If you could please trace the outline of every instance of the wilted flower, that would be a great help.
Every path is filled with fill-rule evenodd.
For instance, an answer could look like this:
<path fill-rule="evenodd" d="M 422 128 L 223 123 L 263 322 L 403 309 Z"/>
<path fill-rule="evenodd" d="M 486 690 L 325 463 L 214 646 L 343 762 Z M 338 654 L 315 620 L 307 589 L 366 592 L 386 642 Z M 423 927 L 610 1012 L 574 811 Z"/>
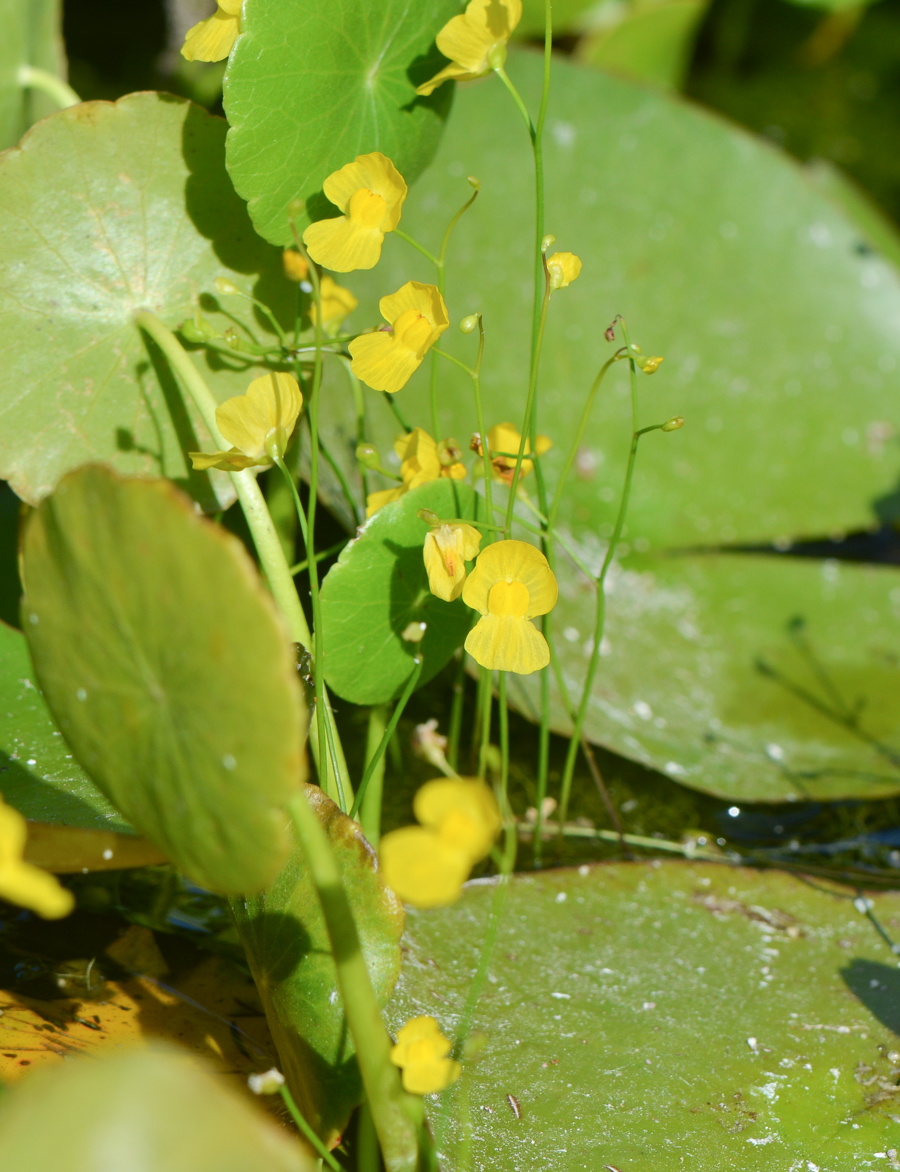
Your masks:
<path fill-rule="evenodd" d="M 582 268 L 582 263 L 579 257 L 571 252 L 556 252 L 547 259 L 547 266 L 550 279 L 549 283 L 551 292 L 567 287 L 579 276 Z"/>

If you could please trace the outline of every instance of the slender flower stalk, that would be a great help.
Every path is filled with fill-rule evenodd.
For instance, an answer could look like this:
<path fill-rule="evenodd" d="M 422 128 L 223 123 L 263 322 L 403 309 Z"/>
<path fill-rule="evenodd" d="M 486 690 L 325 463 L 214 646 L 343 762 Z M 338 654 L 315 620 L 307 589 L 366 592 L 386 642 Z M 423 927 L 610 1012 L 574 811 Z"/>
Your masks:
<path fill-rule="evenodd" d="M 248 471 L 230 473 L 273 598 L 286 621 L 290 637 L 308 650 L 312 650 L 312 637 L 294 585 L 290 569 L 256 477 Z M 135 324 L 149 336 L 159 348 L 180 380 L 201 415 L 214 443 L 221 447 L 226 443 L 218 430 L 215 413 L 217 404 L 205 381 L 173 333 L 152 313 L 142 309 L 135 314 Z M 345 790 L 349 791 L 349 777 L 337 730 L 333 727 L 332 735 L 336 748 L 336 762 Z M 321 752 L 327 744 L 327 738 L 320 738 L 316 725 L 310 727 L 310 744 L 315 764 L 320 767 Z M 326 720 L 333 725 L 334 717 L 324 689 Z"/>

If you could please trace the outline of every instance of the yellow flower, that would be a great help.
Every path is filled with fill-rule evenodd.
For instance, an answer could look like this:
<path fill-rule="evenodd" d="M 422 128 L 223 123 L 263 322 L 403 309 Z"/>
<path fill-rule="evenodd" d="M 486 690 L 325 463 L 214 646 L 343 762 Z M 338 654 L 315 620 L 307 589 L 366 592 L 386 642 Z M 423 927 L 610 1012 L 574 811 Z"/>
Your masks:
<path fill-rule="evenodd" d="M 439 447 L 431 436 L 421 428 L 416 428 L 412 432 L 402 435 L 395 441 L 394 448 L 401 461 L 402 483 L 393 488 L 369 494 L 367 501 L 367 518 L 380 508 L 422 484 L 441 478 L 463 479 L 466 475 L 465 466 L 459 462 L 446 465 L 441 461 Z"/>
<path fill-rule="evenodd" d="M 522 16 L 522 0 L 470 0 L 465 13 L 451 19 L 438 34 L 436 40 L 438 48 L 451 62 L 428 82 L 418 87 L 416 93 L 426 97 L 445 81 L 453 79 L 466 81 L 485 75 L 494 67 L 497 51 L 505 47 Z"/>
<path fill-rule="evenodd" d="M 557 582 L 544 555 L 532 545 L 518 540 L 504 540 L 488 546 L 480 555 L 463 588 L 463 601 L 483 616 L 469 633 L 465 645 L 466 651 L 484 668 L 529 674 L 549 664 L 549 650 L 545 639 L 530 620 L 551 610 L 556 604 L 558 593 Z"/>
<path fill-rule="evenodd" d="M 461 594 L 466 575 L 465 562 L 477 556 L 481 541 L 481 534 L 470 525 L 458 523 L 443 523 L 438 526 L 431 528 L 425 537 L 423 555 L 431 592 L 445 601 L 453 601 Z"/>
<path fill-rule="evenodd" d="M 0 898 L 27 908 L 48 919 L 57 919 L 68 915 L 74 908 L 74 898 L 70 892 L 61 886 L 55 876 L 23 860 L 23 855 L 27 834 L 27 823 L 20 813 L 0 800 Z"/>
<path fill-rule="evenodd" d="M 414 804 L 415 813 L 422 825 L 405 827 L 388 833 L 381 841 L 379 855 L 385 881 L 403 901 L 420 908 L 446 906 L 457 898 L 474 864 L 487 854 L 501 826 L 500 812 L 492 792 L 479 778 L 442 778 L 427 783 L 418 791 Z"/>
<path fill-rule="evenodd" d="M 283 270 L 287 279 L 298 283 L 307 280 L 309 276 L 309 265 L 305 257 L 295 249 L 284 249 L 283 254 Z"/>
<path fill-rule="evenodd" d="M 390 1055 L 391 1061 L 402 1070 L 402 1084 L 407 1093 L 423 1095 L 444 1090 L 459 1078 L 461 1071 L 461 1065 L 449 1057 L 453 1044 L 443 1036 L 435 1019 L 430 1016 L 424 1015 L 413 1018 L 399 1030 L 397 1043 L 392 1049 Z"/>
<path fill-rule="evenodd" d="M 327 332 L 334 332 L 341 323 L 358 306 L 358 300 L 350 290 L 340 285 L 330 276 L 324 274 L 320 280 L 320 297 L 322 309 L 322 327 Z M 317 314 L 317 307 L 314 302 L 310 309 L 310 319 L 315 325 Z"/>
<path fill-rule="evenodd" d="M 240 31 L 242 0 L 219 0 L 216 10 L 210 17 L 193 26 L 187 33 L 181 53 L 189 61 L 213 62 L 222 60 L 228 57 Z"/>
<path fill-rule="evenodd" d="M 426 782 L 418 791 L 414 799 L 414 812 L 420 823 L 437 834 L 442 841 L 467 855 L 472 865 L 487 856 L 502 826 L 500 811 L 493 793 L 483 781 L 476 778 L 442 778 Z"/>
<path fill-rule="evenodd" d="M 228 399 L 216 408 L 216 423 L 223 437 L 234 446 L 227 452 L 189 453 L 195 470 L 217 468 L 227 471 L 237 471 L 251 467 L 272 464 L 273 454 L 283 455 L 302 408 L 303 397 L 296 379 L 287 373 L 275 372 L 253 379 L 245 394 Z"/>
<path fill-rule="evenodd" d="M 436 286 L 410 280 L 393 294 L 381 298 L 378 309 L 390 326 L 389 330 L 381 329 L 354 339 L 348 348 L 352 358 L 351 369 L 356 376 L 373 389 L 395 393 L 403 387 L 422 362 L 425 354 L 449 325 L 446 305 Z"/>
<path fill-rule="evenodd" d="M 547 259 L 547 266 L 550 276 L 550 292 L 569 286 L 580 274 L 582 267 L 582 262 L 578 256 L 570 252 L 556 252 Z"/>
<path fill-rule="evenodd" d="M 507 422 L 492 427 L 488 433 L 489 452 L 494 475 L 508 484 L 512 483 L 516 463 L 515 454 L 519 450 L 521 435 L 512 423 Z M 537 435 L 536 440 L 536 451 L 538 455 L 544 454 L 552 445 L 552 441 L 544 435 Z M 523 458 L 520 470 L 520 480 L 533 470 L 533 461 Z M 531 452 L 530 441 L 526 439 L 524 453 Z M 510 454 L 505 456 L 493 456 L 494 452 L 504 452 Z"/>
<path fill-rule="evenodd" d="M 327 268 L 337 272 L 374 268 L 380 258 L 384 235 L 397 227 L 408 188 L 402 177 L 389 159 L 379 152 L 360 156 L 326 178 L 322 187 L 328 199 L 339 208 L 343 215 L 311 224 L 304 233 L 303 240 L 313 260 Z"/>

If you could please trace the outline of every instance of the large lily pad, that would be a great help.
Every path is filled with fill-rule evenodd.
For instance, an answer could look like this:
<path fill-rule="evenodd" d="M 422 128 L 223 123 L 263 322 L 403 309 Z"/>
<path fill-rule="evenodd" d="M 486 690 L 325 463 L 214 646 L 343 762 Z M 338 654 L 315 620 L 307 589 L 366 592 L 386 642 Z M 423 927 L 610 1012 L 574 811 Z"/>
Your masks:
<path fill-rule="evenodd" d="M 224 274 L 243 290 L 255 290 L 287 321 L 295 294 L 281 274 L 279 254 L 256 237 L 241 201 L 234 193 L 224 168 L 225 123 L 189 102 L 166 95 L 145 93 L 128 96 L 115 103 L 89 102 L 55 114 L 32 129 L 19 147 L 0 157 L 0 341 L 5 355 L 0 380 L 0 473 L 29 504 L 44 498 L 67 470 L 92 460 L 104 460 L 125 473 L 163 474 L 181 483 L 208 509 L 235 497 L 227 475 L 191 473 L 185 452 L 208 445 L 208 435 L 195 409 L 184 406 L 178 385 L 155 348 L 148 351 L 132 320 L 137 309 L 150 309 L 172 327 L 194 314 L 200 295 L 211 292 L 215 276 Z M 246 365 L 215 357 L 197 360 L 220 400 L 247 389 Z M 256 335 L 266 337 L 265 327 L 254 321 Z M 229 310 L 247 304 L 232 297 Z"/>
<path fill-rule="evenodd" d="M 477 498 L 470 486 L 443 479 L 422 486 L 381 508 L 343 551 L 322 585 L 322 611 L 325 634 L 325 681 L 336 694 L 356 704 L 381 704 L 397 697 L 410 677 L 417 656 L 424 660 L 419 683 L 425 683 L 441 670 L 464 641 L 471 624 L 471 613 L 459 599 L 449 604 L 430 593 L 422 550 L 428 526 L 416 516 L 420 509 L 429 508 L 443 518 L 474 518 Z M 417 642 L 403 638 L 412 623 L 425 623 L 424 636 Z"/>
<path fill-rule="evenodd" d="M 0 1149 L 7 1167 L 43 1171 L 63 1166 L 74 1172 L 95 1172 L 100 1166 L 114 1167 L 121 1172 L 196 1172 L 201 1168 L 214 1168 L 221 1172 L 256 1172 L 261 1166 L 276 1172 L 313 1172 L 317 1162 L 280 1128 L 231 1089 L 173 1046 L 127 1051 L 99 1060 L 77 1059 L 59 1069 L 38 1075 L 11 1094 L 0 1119 Z"/>
<path fill-rule="evenodd" d="M 131 830 L 119 812 L 88 778 L 77 762 L 54 722 L 36 684 L 26 641 L 21 632 L 0 623 L 0 795 L 28 819 L 83 829 L 127 832 Z"/>
<path fill-rule="evenodd" d="M 362 1100 L 362 1085 L 340 997 L 331 949 L 319 899 L 301 851 L 296 846 L 284 870 L 262 895 L 231 902 L 236 921 L 290 1088 L 303 1114 L 327 1143 L 333 1144 L 345 1128 L 352 1110 Z M 388 1001 L 400 971 L 400 939 L 404 924 L 403 907 L 379 877 L 376 858 L 357 823 L 346 816 L 316 787 L 308 786 L 306 793 L 326 829 L 340 868 L 375 992 L 382 1005 Z"/>
<path fill-rule="evenodd" d="M 756 801 L 885 797 L 900 792 L 900 709 L 897 702 L 897 664 L 900 660 L 900 592 L 893 568 L 786 558 L 711 554 L 679 558 L 631 558 L 608 579 L 608 617 L 600 667 L 587 719 L 593 735 L 611 747 L 683 783 L 728 799 Z M 562 575 L 562 597 L 555 613 L 558 646 L 569 693 L 578 702 L 593 641 L 594 593 L 570 571 Z M 514 677 L 510 689 L 517 705 L 536 719 L 541 695 L 536 677 Z M 571 726 L 554 690 L 555 722 L 563 730 Z"/>
<path fill-rule="evenodd" d="M 196 514 L 189 500 L 167 481 L 125 480 L 103 467 L 90 466 L 69 474 L 29 519 L 23 541 L 23 621 L 40 687 L 61 730 L 86 773 L 138 831 L 151 840 L 191 878 L 212 889 L 234 894 L 257 891 L 277 872 L 288 847 L 281 807 L 300 784 L 305 767 L 302 739 L 305 713 L 291 648 L 275 608 L 241 542 Z"/>
<path fill-rule="evenodd" d="M 33 122 L 53 112 L 57 107 L 51 99 L 36 90 L 23 88 L 19 80 L 19 71 L 24 65 L 39 68 L 54 76 L 65 74 L 65 61 L 60 24 L 61 11 L 60 0 L 0 0 L 0 25 L 4 33 L 0 48 L 0 150 L 13 146 Z"/>
<path fill-rule="evenodd" d="M 478 1162 L 499 1172 L 572 1172 L 608 1166 L 678 1172 L 688 1165 L 698 1172 L 889 1168 L 888 1150 L 897 1147 L 899 982 L 896 959 L 845 890 L 826 891 L 777 873 L 759 874 L 719 866 L 656 862 L 590 867 L 515 878 L 475 1024 L 485 1043 L 463 1075 Z M 395 1029 L 414 1014 L 433 1014 L 451 1034 L 479 962 L 493 896 L 492 883 L 476 883 L 448 910 L 410 913 L 404 943 L 409 952 L 390 1014 Z M 900 897 L 875 897 L 875 915 L 886 924 L 900 913 Z M 449 1168 L 464 1124 L 454 1123 L 444 1153 Z"/>
<path fill-rule="evenodd" d="M 228 168 L 238 192 L 248 201 L 250 214 L 260 235 L 278 244 L 293 242 L 286 208 L 295 199 L 306 201 L 306 214 L 297 218 L 298 227 L 335 212 L 321 191 L 324 178 L 360 154 L 378 150 L 389 156 L 408 182 L 414 180 L 434 154 L 452 97 L 452 86 L 444 86 L 428 99 L 417 98 L 415 88 L 438 71 L 444 61 L 433 41 L 441 26 L 460 10 L 455 0 L 383 0 L 374 6 L 366 0 L 332 0 L 328 5 L 285 4 L 280 0 L 247 0 L 241 32 L 224 78 L 224 102 L 229 121 Z"/>
<path fill-rule="evenodd" d="M 899 510 L 894 371 L 900 369 L 900 275 L 878 252 L 870 224 L 862 230 L 793 163 L 770 146 L 679 100 L 585 69 L 556 62 L 546 148 L 549 229 L 585 260 L 575 284 L 553 296 L 543 360 L 538 425 L 555 443 L 543 460 L 552 487 L 572 438 L 593 373 L 612 351 L 601 331 L 618 310 L 626 315 L 633 339 L 667 361 L 639 383 L 642 424 L 684 414 L 687 426 L 676 434 L 646 437 L 638 461 L 624 554 L 761 543 L 847 531 L 894 519 Z M 895 572 L 842 571 L 844 615 L 822 609 L 822 567 L 783 560 L 747 563 L 742 588 L 714 557 L 653 561 L 658 593 L 610 599 L 612 658 L 603 661 L 587 729 L 591 738 L 661 767 L 672 761 L 690 783 L 736 799 L 798 797 L 806 785 L 830 796 L 890 793 L 896 767 L 828 719 L 765 699 L 766 684 L 753 667 L 756 651 L 786 639 L 784 624 L 794 615 L 807 615 L 816 651 L 840 674 L 858 678 L 872 661 L 860 631 L 891 630 Z M 483 383 L 489 422 L 516 417 L 524 401 L 529 331 L 530 165 L 528 145 L 502 87 L 487 81 L 463 88 L 439 155 L 411 196 L 407 227 L 430 245 L 468 191 L 463 176 L 478 174 L 483 194 L 456 229 L 447 278 L 451 318 L 482 309 L 487 337 Z M 630 432 L 627 373 L 619 363 L 598 398 L 560 517 L 574 540 L 596 555 L 612 530 Z M 356 328 L 377 320 L 374 297 L 410 278 L 431 279 L 427 263 L 398 241 L 388 240 L 382 265 L 351 282 L 367 295 L 353 317 Z M 565 654 L 573 682 L 580 682 L 590 593 L 565 566 L 555 629 L 578 631 L 579 656 Z M 440 390 L 442 430 L 465 441 L 476 426 L 467 377 L 445 365 Z M 900 692 L 883 685 L 849 688 L 872 696 L 882 736 L 900 726 Z M 335 380 L 335 395 L 326 397 L 334 450 L 346 453 L 347 393 Z M 514 79 L 535 107 L 541 60 L 523 51 L 510 60 Z M 396 399 L 412 424 L 427 421 L 425 370 Z M 700 645 L 665 622 L 673 591 L 696 616 Z M 370 435 L 385 451 L 397 426 L 375 396 L 370 396 Z M 800 781 L 764 754 L 767 743 L 791 749 L 788 760 L 818 776 Z M 448 330 L 445 347 L 471 362 L 474 342 Z M 666 730 L 627 713 L 638 700 L 649 705 Z M 653 639 L 631 621 L 640 597 Z M 637 575 L 650 564 L 624 561 Z"/>

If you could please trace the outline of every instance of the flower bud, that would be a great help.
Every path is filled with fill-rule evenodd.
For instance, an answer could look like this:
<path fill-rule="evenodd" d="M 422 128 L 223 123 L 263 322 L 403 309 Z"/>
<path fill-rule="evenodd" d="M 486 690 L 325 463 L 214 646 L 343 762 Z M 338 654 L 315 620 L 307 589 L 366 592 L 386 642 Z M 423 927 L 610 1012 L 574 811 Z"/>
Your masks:
<path fill-rule="evenodd" d="M 469 448 L 473 452 L 480 456 L 482 455 L 482 439 L 480 433 L 474 432 L 471 438 Z"/>
<path fill-rule="evenodd" d="M 672 418 L 664 424 L 662 426 L 661 430 L 665 432 L 669 432 L 677 430 L 684 426 L 684 419 L 680 415 Z"/>
<path fill-rule="evenodd" d="M 488 65 L 491 70 L 497 70 L 503 67 L 507 58 L 507 46 L 505 41 L 494 44 L 490 50 L 487 59 Z"/>
<path fill-rule="evenodd" d="M 431 527 L 435 527 L 441 525 L 441 518 L 432 510 L 427 508 L 423 508 L 417 511 L 417 517 Z"/>
<path fill-rule="evenodd" d="M 604 335 L 605 339 L 609 342 L 613 342 L 615 339 L 615 322 L 605 329 Z"/>
<path fill-rule="evenodd" d="M 258 1095 L 278 1093 L 285 1082 L 283 1075 L 277 1069 L 273 1068 L 265 1072 L 256 1074 L 251 1074 L 248 1078 L 248 1087 L 253 1093 Z"/>
<path fill-rule="evenodd" d="M 635 363 L 647 374 L 653 374 L 664 360 L 664 358 L 660 356 L 645 357 L 639 356 L 635 356 Z"/>
<path fill-rule="evenodd" d="M 185 321 L 180 328 L 180 332 L 183 338 L 190 343 L 201 344 L 219 336 L 216 330 L 202 318 Z"/>
<path fill-rule="evenodd" d="M 288 279 L 299 283 L 305 281 L 309 274 L 309 265 L 305 257 L 295 249 L 286 249 L 283 253 L 283 269 L 285 275 Z"/>
<path fill-rule="evenodd" d="M 467 335 L 472 333 L 477 327 L 480 315 L 481 314 L 476 313 L 465 316 L 459 323 L 459 328 L 462 333 Z"/>
<path fill-rule="evenodd" d="M 545 254 L 556 241 L 555 235 L 551 234 L 547 234 L 542 238 L 541 245 L 541 253 Z"/>
<path fill-rule="evenodd" d="M 582 268 L 582 262 L 578 256 L 570 252 L 557 252 L 550 256 L 546 262 L 549 275 L 549 286 L 551 292 L 567 287 L 579 276 Z"/>
<path fill-rule="evenodd" d="M 376 448 L 371 443 L 362 443 L 357 446 L 355 454 L 358 462 L 365 467 L 373 470 L 381 467 L 381 458 Z"/>
<path fill-rule="evenodd" d="M 215 279 L 214 284 L 217 293 L 224 295 L 241 295 L 241 290 L 230 279 L 220 276 Z"/>
<path fill-rule="evenodd" d="M 471 175 L 467 177 L 467 181 L 470 185 L 476 192 L 480 191 L 481 186 L 479 180 L 475 177 Z"/>

